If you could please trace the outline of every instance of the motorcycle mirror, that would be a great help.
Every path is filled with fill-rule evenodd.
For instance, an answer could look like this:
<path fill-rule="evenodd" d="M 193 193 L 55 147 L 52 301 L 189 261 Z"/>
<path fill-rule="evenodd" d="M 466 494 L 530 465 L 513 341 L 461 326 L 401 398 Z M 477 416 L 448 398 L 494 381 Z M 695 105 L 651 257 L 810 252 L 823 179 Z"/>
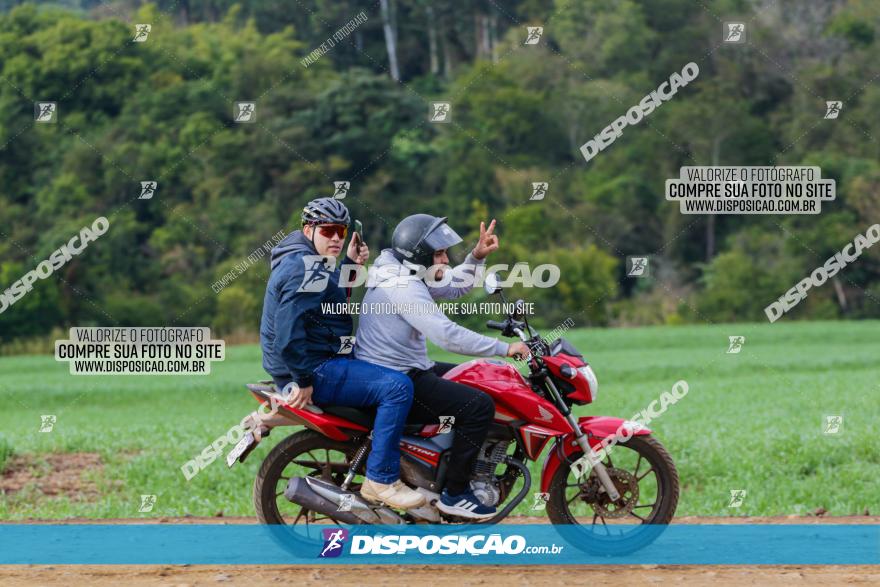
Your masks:
<path fill-rule="evenodd" d="M 491 295 L 500 292 L 502 288 L 501 289 L 499 278 L 498 280 L 497 274 L 493 272 L 486 275 L 484 282 L 484 288 L 487 294 Z"/>

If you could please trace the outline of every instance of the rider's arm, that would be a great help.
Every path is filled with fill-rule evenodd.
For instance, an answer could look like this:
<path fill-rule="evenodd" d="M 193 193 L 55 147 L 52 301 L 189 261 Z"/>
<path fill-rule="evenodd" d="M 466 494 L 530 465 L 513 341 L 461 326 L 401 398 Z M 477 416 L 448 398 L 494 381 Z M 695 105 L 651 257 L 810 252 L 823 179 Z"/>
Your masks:
<path fill-rule="evenodd" d="M 290 276 L 281 283 L 279 294 L 279 302 L 276 308 L 275 319 L 276 336 L 274 344 L 278 350 L 294 381 L 300 388 L 312 385 L 312 370 L 306 366 L 306 312 L 319 308 L 324 292 L 298 292 L 305 274 L 303 262 L 293 262 Z"/>
<path fill-rule="evenodd" d="M 429 340 L 446 351 L 469 356 L 507 356 L 509 345 L 505 342 L 475 332 L 455 323 L 444 314 L 433 300 L 427 286 L 421 281 L 413 280 L 404 288 L 388 288 L 390 302 L 402 305 L 415 302 L 420 309 L 414 312 L 401 312 L 400 316 L 412 327 L 423 334 Z"/>
<path fill-rule="evenodd" d="M 452 275 L 451 281 L 446 285 L 439 287 L 431 286 L 429 288 L 432 299 L 442 299 L 447 300 L 456 299 L 468 293 L 472 288 L 476 279 L 476 273 L 478 266 L 485 266 L 485 259 L 478 259 L 474 257 L 473 253 L 469 253 L 463 263 L 451 269 Z"/>

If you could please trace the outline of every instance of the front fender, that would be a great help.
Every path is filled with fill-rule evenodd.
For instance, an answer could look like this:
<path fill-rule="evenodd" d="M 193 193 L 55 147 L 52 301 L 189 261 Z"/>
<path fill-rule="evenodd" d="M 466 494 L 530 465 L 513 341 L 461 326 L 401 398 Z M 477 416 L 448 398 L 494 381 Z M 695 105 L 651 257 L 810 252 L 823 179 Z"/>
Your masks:
<path fill-rule="evenodd" d="M 600 446 L 603 439 L 614 436 L 620 427 L 626 420 L 619 418 L 603 416 L 586 416 L 578 419 L 579 428 L 586 433 L 591 447 L 595 449 Z M 541 477 L 541 492 L 549 492 L 551 479 L 563 462 L 555 447 L 549 451 L 543 466 Z M 572 432 L 558 438 L 558 442 L 562 443 L 562 451 L 565 457 L 580 451 Z M 632 436 L 640 436 L 652 434 L 650 429 L 643 427 L 634 432 Z"/>

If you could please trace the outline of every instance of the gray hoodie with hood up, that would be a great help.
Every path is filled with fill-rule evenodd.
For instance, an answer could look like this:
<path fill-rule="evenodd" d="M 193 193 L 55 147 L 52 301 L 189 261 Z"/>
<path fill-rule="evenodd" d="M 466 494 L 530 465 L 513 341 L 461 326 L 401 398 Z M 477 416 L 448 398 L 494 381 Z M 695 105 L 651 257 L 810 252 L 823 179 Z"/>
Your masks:
<path fill-rule="evenodd" d="M 435 364 L 427 356 L 426 338 L 446 351 L 469 356 L 506 356 L 509 346 L 506 342 L 471 331 L 453 322 L 441 311 L 435 300 L 450 300 L 465 295 L 473 286 L 463 287 L 453 279 L 449 285 L 439 287 L 429 286 L 420 278 L 401 264 L 388 249 L 384 249 L 374 264 L 375 280 L 367 283 L 369 287 L 363 301 L 356 337 L 357 342 L 355 352 L 358 359 L 404 372 L 414 369 L 428 370 Z M 467 271 L 473 276 L 474 266 L 485 263 L 469 254 L 464 263 L 451 270 L 457 276 Z"/>

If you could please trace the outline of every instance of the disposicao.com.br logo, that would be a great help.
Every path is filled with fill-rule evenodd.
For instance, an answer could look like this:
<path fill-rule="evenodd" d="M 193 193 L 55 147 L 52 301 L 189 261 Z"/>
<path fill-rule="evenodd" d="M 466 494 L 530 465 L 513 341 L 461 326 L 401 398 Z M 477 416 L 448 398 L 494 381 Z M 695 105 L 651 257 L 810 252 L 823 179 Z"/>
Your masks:
<path fill-rule="evenodd" d="M 505 537 L 495 533 L 487 535 L 479 534 L 466 536 L 458 535 L 398 535 L 394 534 L 373 536 L 367 535 L 359 535 L 351 536 L 349 554 L 354 555 L 401 555 L 410 554 L 433 555 L 473 555 L 560 554 L 565 546 L 556 545 L 528 546 L 525 538 L 520 535 L 509 535 Z M 342 553 L 342 545 L 349 536 L 337 533 L 340 529 L 332 530 L 324 529 L 325 542 L 319 557 L 338 556 Z"/>

